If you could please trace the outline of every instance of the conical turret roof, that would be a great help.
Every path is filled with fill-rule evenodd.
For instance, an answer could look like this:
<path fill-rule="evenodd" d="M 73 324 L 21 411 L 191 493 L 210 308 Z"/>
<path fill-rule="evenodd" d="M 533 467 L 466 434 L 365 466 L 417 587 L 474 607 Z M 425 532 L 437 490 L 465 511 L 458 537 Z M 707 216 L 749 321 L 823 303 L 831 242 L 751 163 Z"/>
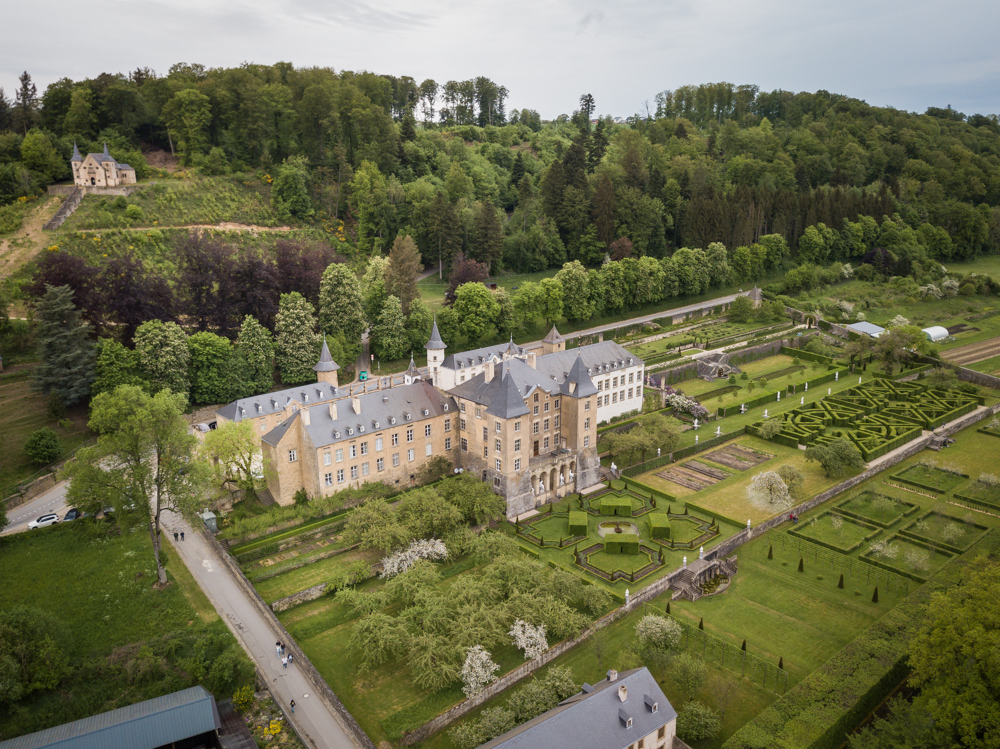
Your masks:
<path fill-rule="evenodd" d="M 76 142 L 74 142 L 73 153 L 71 160 L 72 162 L 83 161 L 83 158 L 80 153 Z"/>
<path fill-rule="evenodd" d="M 558 343 L 564 340 L 563 336 L 559 333 L 554 324 L 549 332 L 543 340 L 544 343 Z"/>
<path fill-rule="evenodd" d="M 419 371 L 416 367 L 412 352 L 411 353 L 411 357 L 408 369 L 406 370 L 405 374 L 414 377 L 419 377 Z"/>
<path fill-rule="evenodd" d="M 435 316 L 430 338 L 425 346 L 425 349 L 430 350 L 443 350 L 447 348 L 446 344 L 442 341 L 436 322 L 436 316 Z"/>
<path fill-rule="evenodd" d="M 566 384 L 573 383 L 577 384 L 573 394 L 577 397 L 584 397 L 598 393 L 597 389 L 589 375 L 586 367 L 580 354 L 578 353 L 567 377 Z"/>
<path fill-rule="evenodd" d="M 339 370 L 339 366 L 332 358 L 325 336 L 324 337 L 323 344 L 319 361 L 313 368 L 315 372 L 326 372 Z"/>

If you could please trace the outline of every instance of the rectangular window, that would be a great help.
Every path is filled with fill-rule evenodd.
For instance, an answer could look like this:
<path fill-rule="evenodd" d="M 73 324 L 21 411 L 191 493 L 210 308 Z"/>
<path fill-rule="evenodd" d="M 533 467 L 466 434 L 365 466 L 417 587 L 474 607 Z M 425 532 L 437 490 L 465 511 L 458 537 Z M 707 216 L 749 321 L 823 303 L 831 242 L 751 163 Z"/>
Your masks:
<path fill-rule="evenodd" d="M 584 423 L 584 427 L 585 431 L 590 429 L 590 424 L 591 422 L 589 417 L 585 419 Z"/>
<path fill-rule="evenodd" d="M 467 452 L 468 450 L 468 440 L 465 438 L 461 438 L 461 450 Z"/>
<path fill-rule="evenodd" d="M 630 400 L 633 396 L 633 388 L 629 388 L 628 391 L 628 397 Z"/>
<path fill-rule="evenodd" d="M 514 471 L 518 473 L 521 469 L 521 460 L 522 459 L 518 458 L 514 460 Z"/>
<path fill-rule="evenodd" d="M 544 420 L 543 429 L 544 431 L 548 431 L 550 427 L 550 422 L 549 418 Z"/>
<path fill-rule="evenodd" d="M 496 459 L 495 464 L 495 468 L 497 472 L 501 471 L 501 461 L 500 459 Z"/>
<path fill-rule="evenodd" d="M 630 384 L 634 382 L 634 373 L 629 373 L 629 377 L 628 381 Z"/>
<path fill-rule="evenodd" d="M 399 437 L 398 433 L 395 433 L 391 435 L 391 445 L 394 446 L 398 446 L 399 442 L 398 437 Z"/>
<path fill-rule="evenodd" d="M 584 410 L 586 411 L 590 411 L 591 409 L 591 401 L 588 399 L 584 404 Z"/>
<path fill-rule="evenodd" d="M 377 459 L 376 464 L 377 471 L 381 472 L 382 471 L 384 470 L 384 458 L 379 458 Z"/>
<path fill-rule="evenodd" d="M 521 423 L 522 422 L 518 421 L 514 423 L 514 431 L 516 432 L 520 432 L 521 430 Z"/>
<path fill-rule="evenodd" d="M 266 428 L 266 424 L 265 420 L 261 420 L 260 423 L 260 430 L 264 432 Z"/>
<path fill-rule="evenodd" d="M 466 411 L 466 406 L 465 402 L 461 402 L 460 405 L 460 411 L 463 413 L 467 412 Z"/>
<path fill-rule="evenodd" d="M 476 407 L 475 411 L 475 415 L 477 419 L 482 418 L 481 412 L 481 408 L 477 407 Z"/>
<path fill-rule="evenodd" d="M 502 444 L 501 440 L 497 439 L 495 441 L 495 452 L 497 453 L 501 453 L 502 451 Z"/>
<path fill-rule="evenodd" d="M 445 450 L 448 451 L 452 449 L 452 440 L 450 437 L 445 439 Z"/>
<path fill-rule="evenodd" d="M 618 388 L 618 377 L 614 377 L 613 380 L 612 387 Z"/>
<path fill-rule="evenodd" d="M 543 408 L 544 412 L 548 412 L 550 409 L 550 405 L 548 401 L 546 401 Z"/>
<path fill-rule="evenodd" d="M 367 441 L 360 443 L 360 452 L 362 456 L 367 455 L 368 453 L 368 443 Z"/>
<path fill-rule="evenodd" d="M 533 397 L 533 401 L 536 403 L 540 402 L 539 401 L 539 394 L 536 392 Z"/>
<path fill-rule="evenodd" d="M 488 431 L 487 427 L 484 426 L 482 429 L 482 438 L 484 442 L 488 440 Z"/>
<path fill-rule="evenodd" d="M 330 451 L 325 451 L 323 455 L 323 465 L 330 465 L 332 457 Z"/>
<path fill-rule="evenodd" d="M 358 477 L 358 468 L 356 465 L 350 467 L 350 475 L 351 479 L 357 479 Z"/>
<path fill-rule="evenodd" d="M 424 432 L 426 438 L 431 436 L 431 426 L 430 424 L 426 424 L 424 428 Z"/>
<path fill-rule="evenodd" d="M 559 429 L 560 425 L 560 416 L 556 415 L 554 419 L 554 427 Z"/>
<path fill-rule="evenodd" d="M 357 445 L 353 444 L 349 446 L 349 456 L 352 460 L 357 457 Z"/>
<path fill-rule="evenodd" d="M 466 421 L 463 417 L 460 421 L 460 428 L 463 432 L 467 430 L 467 426 Z"/>
<path fill-rule="evenodd" d="M 414 438 L 414 432 L 413 428 L 409 428 L 406 432 L 406 441 L 409 442 L 413 442 Z"/>
<path fill-rule="evenodd" d="M 521 449 L 521 441 L 522 440 L 518 439 L 514 441 L 514 451 L 518 453 Z"/>
<path fill-rule="evenodd" d="M 333 485 L 333 476 L 332 472 L 324 473 L 324 481 L 326 486 L 330 486 Z"/>
<path fill-rule="evenodd" d="M 344 452 L 342 448 L 340 449 L 336 449 L 335 453 L 336 455 L 336 461 L 339 462 L 343 462 L 344 458 Z"/>
<path fill-rule="evenodd" d="M 408 462 L 412 462 L 415 458 L 415 452 L 412 448 L 407 451 Z"/>
<path fill-rule="evenodd" d="M 606 394 L 604 396 L 604 406 L 608 406 L 610 402 L 610 396 Z"/>
<path fill-rule="evenodd" d="M 533 406 L 533 415 L 538 415 L 539 413 L 539 407 L 537 404 Z"/>
<path fill-rule="evenodd" d="M 425 445 L 425 456 L 431 456 L 433 453 L 433 444 L 429 443 Z"/>
<path fill-rule="evenodd" d="M 599 381 L 597 384 L 598 393 L 599 392 L 603 391 L 603 381 Z"/>
<path fill-rule="evenodd" d="M 343 469 L 339 469 L 336 471 L 337 477 L 337 482 L 339 483 L 343 483 L 345 478 L 344 471 Z"/>
<path fill-rule="evenodd" d="M 543 449 L 549 449 L 550 445 L 550 437 L 546 436 L 543 441 Z"/>
<path fill-rule="evenodd" d="M 618 394 L 617 391 L 613 393 L 612 394 L 612 403 L 617 403 L 618 398 Z"/>
<path fill-rule="evenodd" d="M 625 399 L 625 391 L 624 389 L 620 391 L 619 397 L 620 401 L 624 401 Z"/>
<path fill-rule="evenodd" d="M 560 407 L 560 401 L 558 398 L 554 400 L 554 407 L 557 411 Z"/>
<path fill-rule="evenodd" d="M 665 738 L 665 726 L 661 726 L 658 730 L 657 737 L 658 739 L 662 739 Z"/>
<path fill-rule="evenodd" d="M 392 466 L 397 468 L 400 464 L 400 454 L 395 452 L 392 456 Z"/>
<path fill-rule="evenodd" d="M 289 457 L 289 462 L 296 462 L 297 460 L 297 453 L 295 449 L 292 449 L 288 451 Z"/>
<path fill-rule="evenodd" d="M 444 421 L 444 431 L 448 433 L 451 429 L 451 419 L 447 417 Z"/>
<path fill-rule="evenodd" d="M 369 462 L 364 462 L 361 466 L 361 472 L 363 476 L 368 476 L 370 472 L 370 466 Z"/>
<path fill-rule="evenodd" d="M 538 434 L 540 425 L 539 422 L 535 421 L 537 422 L 533 422 L 533 434 Z"/>
<path fill-rule="evenodd" d="M 377 437 L 375 443 L 375 448 L 378 453 L 383 450 L 383 437 Z"/>
<path fill-rule="evenodd" d="M 495 424 L 495 432 L 499 434 L 502 430 L 502 425 L 500 421 L 496 421 Z"/>
<path fill-rule="evenodd" d="M 584 442 L 583 444 L 585 448 L 590 446 L 590 436 L 588 435 L 584 437 Z"/>
<path fill-rule="evenodd" d="M 486 459 L 488 458 L 488 446 L 484 446 L 483 449 L 483 458 Z"/>
<path fill-rule="evenodd" d="M 610 390 L 611 386 L 611 382 L 610 378 L 604 380 L 604 389 L 606 390 Z"/>

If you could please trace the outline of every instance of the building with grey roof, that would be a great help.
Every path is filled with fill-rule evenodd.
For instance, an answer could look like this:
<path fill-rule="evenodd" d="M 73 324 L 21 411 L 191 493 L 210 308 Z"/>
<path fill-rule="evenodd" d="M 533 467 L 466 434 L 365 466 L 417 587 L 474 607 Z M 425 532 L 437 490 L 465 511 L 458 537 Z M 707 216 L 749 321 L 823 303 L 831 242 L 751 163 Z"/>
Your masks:
<path fill-rule="evenodd" d="M 865 321 L 844 325 L 846 329 L 855 333 L 873 338 L 878 338 L 885 332 L 885 328 Z"/>
<path fill-rule="evenodd" d="M 584 684 L 581 691 L 543 714 L 482 745 L 478 749 L 642 749 L 672 749 L 675 745 L 677 714 L 646 667 L 619 673 L 610 670 L 606 679 L 596 685 Z"/>
<path fill-rule="evenodd" d="M 144 749 L 156 749 L 179 746 L 226 749 L 253 745 L 252 738 L 242 722 L 232 730 L 224 729 L 214 697 L 200 685 L 149 700 L 5 741 L 0 742 L 0 749 Z"/>
<path fill-rule="evenodd" d="M 112 187 L 137 183 L 135 169 L 128 164 L 120 163 L 110 154 L 106 142 L 102 153 L 89 153 L 86 157 L 82 157 L 75 142 L 74 149 L 70 162 L 75 184 L 79 186 L 91 186 Z"/>

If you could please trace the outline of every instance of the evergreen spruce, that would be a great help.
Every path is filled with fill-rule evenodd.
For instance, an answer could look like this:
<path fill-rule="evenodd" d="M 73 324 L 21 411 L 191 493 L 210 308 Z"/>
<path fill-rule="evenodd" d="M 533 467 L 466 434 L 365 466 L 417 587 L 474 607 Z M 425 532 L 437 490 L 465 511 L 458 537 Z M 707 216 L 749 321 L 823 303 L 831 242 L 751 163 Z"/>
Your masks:
<path fill-rule="evenodd" d="M 276 362 L 283 383 L 287 386 L 316 381 L 316 374 L 313 368 L 318 360 L 321 347 L 321 337 L 315 332 L 316 322 L 312 306 L 298 291 L 281 295 L 275 326 Z"/>
<path fill-rule="evenodd" d="M 94 346 L 88 339 L 91 330 L 90 326 L 83 322 L 73 302 L 73 289 L 68 286 L 46 286 L 46 293 L 37 305 L 37 326 L 39 363 L 35 371 L 35 389 L 58 398 L 63 405 L 73 405 L 87 399 L 94 377 Z"/>
<path fill-rule="evenodd" d="M 668 601 L 666 605 L 666 609 L 665 613 L 669 615 L 671 612 L 670 601 Z"/>

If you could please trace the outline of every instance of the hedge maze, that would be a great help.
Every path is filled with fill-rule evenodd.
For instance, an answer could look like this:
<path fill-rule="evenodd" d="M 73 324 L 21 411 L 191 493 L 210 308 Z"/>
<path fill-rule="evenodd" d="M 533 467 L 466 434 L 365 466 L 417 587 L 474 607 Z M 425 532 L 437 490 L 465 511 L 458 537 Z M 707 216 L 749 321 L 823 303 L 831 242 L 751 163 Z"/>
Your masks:
<path fill-rule="evenodd" d="M 824 444 L 844 436 L 856 445 L 865 461 L 873 460 L 918 437 L 924 429 L 931 429 L 973 411 L 981 403 L 978 397 L 951 391 L 931 390 L 915 382 L 898 382 L 879 378 L 817 402 L 802 406 L 782 414 L 782 431 L 771 440 L 789 446 Z M 758 436 L 762 421 L 747 427 L 747 432 Z"/>

